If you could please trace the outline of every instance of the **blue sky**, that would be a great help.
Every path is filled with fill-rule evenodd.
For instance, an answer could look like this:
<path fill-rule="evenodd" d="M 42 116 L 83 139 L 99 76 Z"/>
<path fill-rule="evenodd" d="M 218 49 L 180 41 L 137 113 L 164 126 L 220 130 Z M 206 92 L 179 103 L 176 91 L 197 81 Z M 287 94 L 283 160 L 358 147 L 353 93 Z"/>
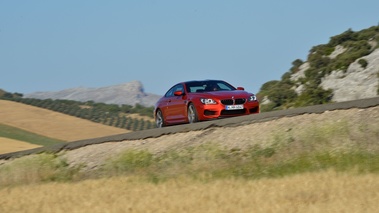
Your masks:
<path fill-rule="evenodd" d="M 379 0 L 321 0 L 317 1 L 299 0 L 278 1 L 230 0 L 126 0 L 101 1 L 95 0 L 42 0 L 0 0 L 0 88 L 10 92 L 19 92 L 25 94 L 38 91 L 55 91 L 76 87 L 103 87 L 138 80 L 142 82 L 146 92 L 162 95 L 175 83 L 188 80 L 215 79 L 225 80 L 236 86 L 243 86 L 246 90 L 257 93 L 264 82 L 280 79 L 283 74 L 288 71 L 295 58 L 305 60 L 311 47 L 328 42 L 330 37 L 341 33 L 350 28 L 356 31 L 379 24 Z"/>

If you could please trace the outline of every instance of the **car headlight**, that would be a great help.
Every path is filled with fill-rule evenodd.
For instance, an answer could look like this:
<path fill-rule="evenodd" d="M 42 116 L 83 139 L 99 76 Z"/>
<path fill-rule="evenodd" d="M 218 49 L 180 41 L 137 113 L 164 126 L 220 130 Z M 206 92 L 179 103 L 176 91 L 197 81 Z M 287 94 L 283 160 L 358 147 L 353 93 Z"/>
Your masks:
<path fill-rule="evenodd" d="M 200 101 L 204 104 L 216 104 L 218 103 L 214 100 L 209 98 L 201 98 Z"/>
<path fill-rule="evenodd" d="M 256 101 L 257 99 L 258 98 L 254 95 L 250 95 L 248 101 Z"/>

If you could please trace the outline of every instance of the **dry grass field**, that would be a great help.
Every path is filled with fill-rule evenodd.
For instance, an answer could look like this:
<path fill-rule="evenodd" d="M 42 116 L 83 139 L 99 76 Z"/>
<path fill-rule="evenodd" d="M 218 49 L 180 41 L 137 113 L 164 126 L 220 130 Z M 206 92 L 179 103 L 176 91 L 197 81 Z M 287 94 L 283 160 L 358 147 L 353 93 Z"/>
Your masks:
<path fill-rule="evenodd" d="M 36 148 L 37 148 L 41 146 L 37 145 L 21 141 L 7 138 L 1 137 L 0 138 L 0 154 L 8 153 L 16 151 L 25 150 Z"/>
<path fill-rule="evenodd" d="M 56 112 L 32 106 L 10 101 L 0 100 L 0 124 L 4 124 L 15 127 L 44 136 L 70 142 L 71 141 L 93 138 L 124 133 L 128 132 L 128 130 L 113 127 L 104 125 Z M 13 151 L 18 151 L 23 149 L 17 149 L 17 145 L 13 144 L 6 145 L 7 143 L 3 141 L 1 147 L 2 153 L 6 150 Z M 13 146 L 16 149 L 12 149 Z"/>
<path fill-rule="evenodd" d="M 296 213 L 311 212 L 336 212 L 373 213 L 379 210 L 379 176 L 374 174 L 358 175 L 351 173 L 338 173 L 330 170 L 322 172 L 297 175 L 276 179 L 242 180 L 236 179 L 218 180 L 206 182 L 182 178 L 158 184 L 149 183 L 130 177 L 118 177 L 95 180 L 88 180 L 76 183 L 50 183 L 0 189 L 0 212 L 16 212 L 43 213 L 90 212 L 95 213 L 114 212 L 168 212 L 215 213 L 228 212 L 232 213 L 239 212 L 273 212 L 277 213 L 286 212 Z"/>

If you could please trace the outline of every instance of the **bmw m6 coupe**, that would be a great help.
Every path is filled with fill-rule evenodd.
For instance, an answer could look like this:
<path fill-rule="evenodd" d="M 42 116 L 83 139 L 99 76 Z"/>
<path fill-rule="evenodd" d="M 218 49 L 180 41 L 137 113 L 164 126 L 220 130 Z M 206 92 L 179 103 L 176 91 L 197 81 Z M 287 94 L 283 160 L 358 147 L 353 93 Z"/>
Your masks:
<path fill-rule="evenodd" d="M 157 127 L 162 127 L 175 124 L 190 123 L 207 120 L 252 114 L 260 112 L 259 102 L 254 94 L 244 91 L 244 87 L 238 87 L 236 88 L 227 82 L 219 80 L 204 80 L 202 81 L 190 81 L 178 83 L 170 88 L 165 94 L 155 105 L 154 112 L 154 116 Z"/>

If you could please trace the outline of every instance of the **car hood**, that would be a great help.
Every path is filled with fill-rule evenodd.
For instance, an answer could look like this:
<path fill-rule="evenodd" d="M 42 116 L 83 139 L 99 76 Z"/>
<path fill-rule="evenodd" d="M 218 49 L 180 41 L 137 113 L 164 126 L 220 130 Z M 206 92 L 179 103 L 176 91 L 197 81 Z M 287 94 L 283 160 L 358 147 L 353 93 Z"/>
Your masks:
<path fill-rule="evenodd" d="M 250 93 L 247 92 L 242 90 L 234 90 L 232 91 L 222 91 L 206 92 L 195 95 L 197 96 L 219 98 L 217 99 L 233 98 L 231 97 L 238 98 L 246 98 Z"/>

